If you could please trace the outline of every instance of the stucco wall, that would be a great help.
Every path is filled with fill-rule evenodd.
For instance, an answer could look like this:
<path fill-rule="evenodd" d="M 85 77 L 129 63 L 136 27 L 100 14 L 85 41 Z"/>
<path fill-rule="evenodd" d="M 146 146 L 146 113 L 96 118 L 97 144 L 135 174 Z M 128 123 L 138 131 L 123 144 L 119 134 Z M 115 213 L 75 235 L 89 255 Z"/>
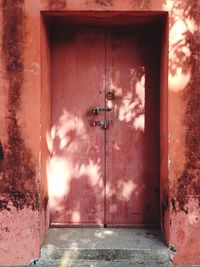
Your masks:
<path fill-rule="evenodd" d="M 0 67 L 1 71 L 1 94 L 4 92 L 3 98 L 1 98 L 3 110 L 1 114 L 1 140 L 3 148 L 4 157 L 0 183 L 0 236 L 1 240 L 0 251 L 0 264 L 18 264 L 24 262 L 28 262 L 37 255 L 39 250 L 38 227 L 38 221 L 39 193 L 38 188 L 39 160 L 39 137 L 40 125 L 39 121 L 40 105 L 40 83 L 37 76 L 39 73 L 39 51 L 38 47 L 32 47 L 32 51 L 28 50 L 32 45 L 31 40 L 29 35 L 28 24 L 24 10 L 24 5 L 23 1 L 1 1 L 1 59 Z M 35 20 L 36 24 L 40 24 Z"/>
<path fill-rule="evenodd" d="M 199 81 L 200 65 L 200 0 L 123 0 L 0 0 L 0 7 L 0 71 L 0 141 L 3 147 L 4 158 L 1 162 L 0 173 L 0 264 L 25 264 L 38 257 L 40 244 L 45 236 L 49 217 L 45 215 L 48 199 L 46 188 L 45 161 L 46 153 L 41 154 L 41 148 L 46 148 L 44 134 L 48 129 L 48 122 L 44 122 L 42 112 L 48 115 L 48 109 L 41 105 L 46 97 L 44 79 L 48 79 L 48 73 L 44 73 L 45 59 L 41 58 L 41 28 L 41 16 L 40 11 L 54 10 L 94 10 L 98 11 L 105 10 L 134 11 L 138 10 L 149 11 L 169 11 L 169 51 L 168 84 L 168 104 L 168 116 L 162 115 L 163 120 L 168 119 L 168 147 L 168 177 L 163 178 L 162 207 L 162 212 L 165 224 L 165 236 L 172 249 L 173 264 L 184 263 L 200 264 L 200 222 L 200 180 L 199 176 L 200 162 L 199 122 L 200 112 L 200 85 Z M 163 144 L 164 150 L 167 150 L 167 145 Z M 163 97 L 167 98 L 167 93 Z M 167 175 L 164 171 L 162 175 Z"/>

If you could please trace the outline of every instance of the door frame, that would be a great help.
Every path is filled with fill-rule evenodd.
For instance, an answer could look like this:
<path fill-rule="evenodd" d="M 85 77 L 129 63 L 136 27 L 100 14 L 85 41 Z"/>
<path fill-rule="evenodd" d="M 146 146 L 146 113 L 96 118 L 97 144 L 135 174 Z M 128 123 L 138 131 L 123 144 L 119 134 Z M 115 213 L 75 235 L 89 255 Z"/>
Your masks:
<path fill-rule="evenodd" d="M 160 11 L 105 11 L 57 11 L 42 11 L 41 14 L 41 90 L 41 114 L 42 118 L 41 129 L 41 173 L 40 192 L 41 204 L 42 202 L 42 196 L 46 194 L 48 203 L 48 167 L 49 149 L 51 145 L 48 137 L 50 132 L 50 122 L 51 90 L 51 74 L 50 67 L 51 63 L 50 54 L 50 40 L 48 34 L 50 28 L 55 27 L 59 23 L 63 23 L 68 26 L 72 25 L 83 24 L 90 26 L 104 26 L 108 25 L 123 26 L 128 26 L 147 25 L 148 28 L 154 23 L 160 23 L 162 30 L 161 56 L 160 75 L 160 212 L 161 216 L 160 221 L 161 226 L 166 235 L 168 235 L 168 223 L 165 217 L 166 217 L 165 211 L 168 205 L 166 197 L 167 192 L 169 192 L 168 177 L 168 31 L 168 12 Z M 47 203 L 46 216 L 46 224 L 49 225 L 49 208 Z"/>

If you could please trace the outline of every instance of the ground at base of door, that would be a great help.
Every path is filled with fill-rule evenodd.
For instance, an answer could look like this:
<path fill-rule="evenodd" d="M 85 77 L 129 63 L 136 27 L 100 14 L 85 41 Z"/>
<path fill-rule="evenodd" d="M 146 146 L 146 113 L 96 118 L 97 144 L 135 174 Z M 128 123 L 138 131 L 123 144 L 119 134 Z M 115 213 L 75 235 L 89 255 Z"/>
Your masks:
<path fill-rule="evenodd" d="M 46 239 L 41 249 L 41 257 L 30 265 L 16 267 L 167 267 L 171 266 L 170 255 L 170 250 L 165 244 L 160 229 L 126 228 L 50 228 Z M 181 265 L 178 267 L 185 267 L 200 266 L 200 265 Z"/>
<path fill-rule="evenodd" d="M 78 265 L 74 264 L 73 265 L 65 264 L 38 264 L 32 265 L 8 266 L 11 267 L 49 267 L 171 267 L 174 265 L 152 264 L 141 264 L 123 263 L 119 262 L 113 263 L 94 262 L 92 263 L 78 263 Z M 200 265 L 176 265 L 176 267 L 200 267 Z M 6 266 L 0 266 L 1 267 L 8 267 Z"/>
<path fill-rule="evenodd" d="M 128 267 L 134 264 L 152 264 L 148 266 L 153 266 L 157 264 L 163 264 L 170 265 L 170 253 L 169 249 L 164 242 L 160 229 L 126 228 L 51 228 L 48 233 L 47 237 L 41 249 L 41 257 L 37 264 L 49 264 L 50 267 L 53 263 L 54 264 L 72 267 L 86 266 L 95 267 L 106 267 L 115 266 Z"/>

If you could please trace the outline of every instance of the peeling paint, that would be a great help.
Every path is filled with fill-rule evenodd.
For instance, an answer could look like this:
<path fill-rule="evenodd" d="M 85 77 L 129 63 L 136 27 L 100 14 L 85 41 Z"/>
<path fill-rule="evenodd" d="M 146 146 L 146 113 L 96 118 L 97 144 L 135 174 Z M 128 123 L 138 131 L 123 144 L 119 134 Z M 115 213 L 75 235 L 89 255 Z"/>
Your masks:
<path fill-rule="evenodd" d="M 23 137 L 22 130 L 19 123 L 17 115 L 21 108 L 21 99 L 23 84 L 23 74 L 24 70 L 23 53 L 23 46 L 25 37 L 24 33 L 25 21 L 23 8 L 24 4 L 23 0 L 14 1 L 16 0 L 4 0 L 2 4 L 3 10 L 3 49 L 5 65 L 8 82 L 9 82 L 7 108 L 7 131 L 8 141 L 4 149 L 3 174 L 0 183 L 0 191 L 1 195 L 0 202 L 0 210 L 10 210 L 10 206 L 14 206 L 18 209 L 22 209 L 25 207 L 31 208 L 34 210 L 38 208 L 38 199 L 37 186 L 35 181 L 36 177 L 36 173 L 32 154 L 30 150 L 26 145 Z"/>
<path fill-rule="evenodd" d="M 175 212 L 176 212 L 176 202 L 174 198 L 172 198 L 171 201 L 172 211 Z"/>
<path fill-rule="evenodd" d="M 7 232 L 7 233 L 10 232 L 9 228 L 6 226 L 2 226 L 4 225 L 0 224 L 0 231 Z"/>
<path fill-rule="evenodd" d="M 174 263 L 173 262 L 173 259 L 177 251 L 175 245 L 171 244 L 169 245 L 170 255 L 170 262 Z"/>

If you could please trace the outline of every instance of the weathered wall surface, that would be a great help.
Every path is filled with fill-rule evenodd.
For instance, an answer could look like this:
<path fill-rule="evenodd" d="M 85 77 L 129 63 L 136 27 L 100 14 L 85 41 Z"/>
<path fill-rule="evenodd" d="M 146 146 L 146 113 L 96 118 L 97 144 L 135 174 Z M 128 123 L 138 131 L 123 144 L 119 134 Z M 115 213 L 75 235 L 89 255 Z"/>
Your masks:
<path fill-rule="evenodd" d="M 1 140 L 4 157 L 1 164 L 0 195 L 0 264 L 13 264 L 28 263 L 33 258 L 38 256 L 39 247 L 38 230 L 38 206 L 39 208 L 38 173 L 39 137 L 39 83 L 29 79 L 32 75 L 33 68 L 29 64 L 29 55 L 34 52 L 29 50 L 30 46 L 27 42 L 28 38 L 27 23 L 26 17 L 24 11 L 24 1 L 5 0 L 0 2 L 1 6 L 1 60 L 1 93 L 5 93 L 1 99 L 2 103 L 1 124 L 3 126 L 1 132 Z M 39 57 L 37 50 L 37 57 Z"/>
<path fill-rule="evenodd" d="M 175 264 L 181 263 L 188 264 L 200 264 L 200 199 L 200 128 L 199 124 L 200 110 L 200 85 L 199 81 L 200 65 L 200 0 L 123 0 L 8 0 L 0 0 L 0 54 L 1 58 L 0 67 L 0 140 L 3 149 L 0 148 L 0 265 L 13 264 L 26 264 L 39 255 L 40 242 L 44 238 L 48 222 L 45 211 L 48 200 L 45 177 L 45 153 L 42 157 L 43 166 L 41 170 L 40 154 L 45 145 L 44 133 L 48 127 L 48 122 L 44 122 L 41 116 L 41 109 L 48 115 L 48 108 L 42 108 L 41 98 L 45 99 L 45 89 L 41 82 L 41 76 L 44 72 L 41 68 L 41 59 L 40 50 L 41 46 L 40 31 L 41 22 L 40 11 L 54 10 L 116 10 L 125 11 L 146 10 L 169 11 L 169 72 L 168 105 L 168 132 L 169 170 L 168 177 L 163 177 L 162 208 L 163 219 L 167 233 L 166 238 L 172 248 L 172 257 Z M 41 129 L 41 122 L 46 126 Z M 40 94 L 43 89 L 43 97 Z"/>
<path fill-rule="evenodd" d="M 200 62 L 200 1 L 184 1 L 172 1 L 170 10 L 169 61 L 169 153 L 170 165 L 169 180 L 170 184 L 169 191 L 170 217 L 170 243 L 174 248 L 174 263 L 187 263 L 200 264 L 200 241 L 198 237 L 200 234 L 200 203 L 199 199 L 200 193 L 200 160 L 200 137 L 199 139 L 200 127 L 198 120 L 200 113 L 200 109 L 199 105 L 200 97 L 200 84 L 198 78 L 200 70 L 199 64 Z"/>
<path fill-rule="evenodd" d="M 50 47 L 49 41 L 48 34 L 43 18 L 41 21 L 41 81 L 41 103 L 42 101 L 41 110 L 41 166 L 41 177 L 43 178 L 40 182 L 40 238 L 41 244 L 46 236 L 49 224 L 49 220 L 48 199 L 49 201 L 48 194 L 48 185 L 46 175 L 47 177 L 47 161 L 49 157 L 49 152 L 48 141 L 48 134 L 46 134 L 50 132 L 50 122 L 51 92 L 51 83 L 50 85 L 51 77 L 51 70 Z"/>

